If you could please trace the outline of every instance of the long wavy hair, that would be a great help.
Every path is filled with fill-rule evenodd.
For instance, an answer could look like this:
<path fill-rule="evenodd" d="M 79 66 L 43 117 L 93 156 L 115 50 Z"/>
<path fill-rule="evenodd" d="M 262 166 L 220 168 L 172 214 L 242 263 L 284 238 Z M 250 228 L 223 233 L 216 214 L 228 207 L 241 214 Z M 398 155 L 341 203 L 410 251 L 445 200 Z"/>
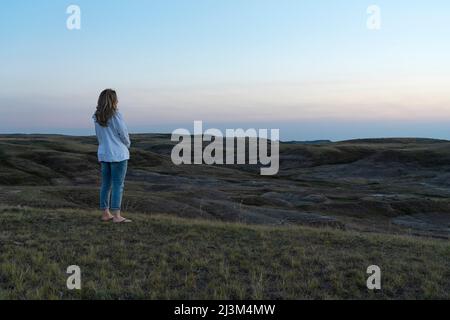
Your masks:
<path fill-rule="evenodd" d="M 118 101 L 117 95 L 115 91 L 111 89 L 107 89 L 102 91 L 99 97 L 95 114 L 96 119 L 99 124 L 104 127 L 107 127 L 109 119 L 114 116 L 117 111 Z"/>

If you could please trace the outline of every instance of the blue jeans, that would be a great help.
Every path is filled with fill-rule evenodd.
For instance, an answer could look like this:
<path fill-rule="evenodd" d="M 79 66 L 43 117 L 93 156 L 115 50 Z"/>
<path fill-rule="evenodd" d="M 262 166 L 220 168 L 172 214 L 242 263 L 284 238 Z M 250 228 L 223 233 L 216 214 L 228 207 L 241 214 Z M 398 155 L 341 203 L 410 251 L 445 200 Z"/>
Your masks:
<path fill-rule="evenodd" d="M 124 187 L 124 183 L 127 170 L 128 161 L 126 160 L 121 162 L 101 162 L 101 169 L 102 179 L 100 195 L 100 206 L 101 210 L 110 209 L 116 211 L 121 209 L 121 205 Z"/>

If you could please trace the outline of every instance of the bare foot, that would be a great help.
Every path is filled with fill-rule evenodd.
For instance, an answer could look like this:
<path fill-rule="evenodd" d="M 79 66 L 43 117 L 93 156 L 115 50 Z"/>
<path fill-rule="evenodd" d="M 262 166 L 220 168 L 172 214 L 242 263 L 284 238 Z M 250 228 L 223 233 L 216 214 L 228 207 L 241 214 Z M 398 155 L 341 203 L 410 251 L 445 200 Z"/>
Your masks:
<path fill-rule="evenodd" d="M 119 210 L 117 211 L 113 211 L 113 222 L 116 223 L 127 223 L 132 222 L 132 221 L 121 216 L 121 211 Z"/>
<path fill-rule="evenodd" d="M 113 219 L 113 222 L 116 223 L 129 223 L 133 221 L 120 216 L 118 217 L 115 216 Z"/>
<path fill-rule="evenodd" d="M 108 209 L 103 212 L 102 218 L 101 220 L 105 222 L 107 222 L 113 220 L 114 217 L 113 216 Z"/>

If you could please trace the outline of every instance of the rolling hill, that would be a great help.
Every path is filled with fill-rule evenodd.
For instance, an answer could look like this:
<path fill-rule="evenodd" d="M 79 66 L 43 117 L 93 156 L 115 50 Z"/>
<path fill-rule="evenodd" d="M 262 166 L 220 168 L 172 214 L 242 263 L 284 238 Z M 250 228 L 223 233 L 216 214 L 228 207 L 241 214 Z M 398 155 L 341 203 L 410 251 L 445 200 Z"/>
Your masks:
<path fill-rule="evenodd" d="M 450 286 L 450 187 L 450 142 L 426 139 L 375 139 L 334 142 L 327 141 L 281 143 L 280 148 L 280 173 L 276 176 L 261 176 L 257 167 L 244 165 L 224 166 L 188 165 L 174 166 L 169 155 L 174 144 L 168 135 L 143 134 L 132 136 L 133 143 L 124 199 L 124 210 L 136 223 L 124 226 L 99 223 L 97 210 L 99 178 L 95 137 L 73 137 L 54 135 L 1 135 L 0 143 L 0 298 L 75 299 L 109 298 L 250 299 L 274 299 L 353 298 L 374 299 L 449 298 Z M 83 270 L 83 290 L 76 292 L 65 290 L 65 267 L 78 264 Z M 375 292 L 366 289 L 366 268 L 374 263 L 383 269 L 383 289 Z"/>

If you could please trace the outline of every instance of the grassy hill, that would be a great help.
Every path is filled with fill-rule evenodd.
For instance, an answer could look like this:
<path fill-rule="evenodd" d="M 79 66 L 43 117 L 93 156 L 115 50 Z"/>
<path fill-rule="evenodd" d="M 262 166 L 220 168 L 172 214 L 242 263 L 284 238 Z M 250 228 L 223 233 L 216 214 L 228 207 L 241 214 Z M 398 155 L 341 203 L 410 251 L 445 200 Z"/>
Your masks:
<path fill-rule="evenodd" d="M 222 221 L 272 225 L 332 225 L 341 229 L 392 234 L 403 234 L 450 239 L 450 142 L 430 139 L 372 139 L 335 142 L 282 143 L 280 147 L 280 173 L 273 177 L 261 177 L 256 166 L 217 166 L 195 165 L 176 166 L 171 163 L 170 152 L 174 144 L 168 135 L 142 134 L 132 136 L 133 143 L 124 199 L 124 210 L 149 214 L 162 213 L 187 218 L 199 218 Z M 0 205 L 21 205 L 40 208 L 67 208 L 93 210 L 98 206 L 99 168 L 96 157 L 96 137 L 71 137 L 56 135 L 0 135 Z"/>
<path fill-rule="evenodd" d="M 170 217 L 165 215 L 128 214 L 136 223 L 125 225 L 98 222 L 98 213 L 89 211 L 65 209 L 50 210 L 12 207 L 5 207 L 0 210 L 0 299 L 7 299 L 249 299 L 385 299 L 450 298 L 450 248 L 446 241 L 397 236 L 358 233 L 325 228 L 260 226 Z M 382 268 L 382 290 L 375 292 L 366 289 L 366 268 L 374 263 Z M 82 291 L 69 291 L 66 287 L 66 268 L 70 265 L 79 265 L 82 273 Z"/>
<path fill-rule="evenodd" d="M 328 141 L 284 143 L 280 144 L 280 173 L 273 177 L 262 177 L 255 166 L 172 165 L 170 152 L 174 144 L 168 135 L 143 134 L 134 136 L 123 204 L 125 213 L 136 221 L 131 225 L 100 224 L 97 210 L 100 179 L 95 137 L 71 137 L 56 135 L 0 135 L 0 299 L 27 298 L 75 299 L 110 298 L 267 299 L 360 298 L 369 299 L 450 298 L 450 142 L 430 139 L 373 139 L 333 142 Z M 83 290 L 75 293 L 66 289 L 66 267 L 79 264 L 83 273 Z M 367 267 L 374 264 L 382 268 L 382 290 L 378 292 L 367 291 Z"/>

